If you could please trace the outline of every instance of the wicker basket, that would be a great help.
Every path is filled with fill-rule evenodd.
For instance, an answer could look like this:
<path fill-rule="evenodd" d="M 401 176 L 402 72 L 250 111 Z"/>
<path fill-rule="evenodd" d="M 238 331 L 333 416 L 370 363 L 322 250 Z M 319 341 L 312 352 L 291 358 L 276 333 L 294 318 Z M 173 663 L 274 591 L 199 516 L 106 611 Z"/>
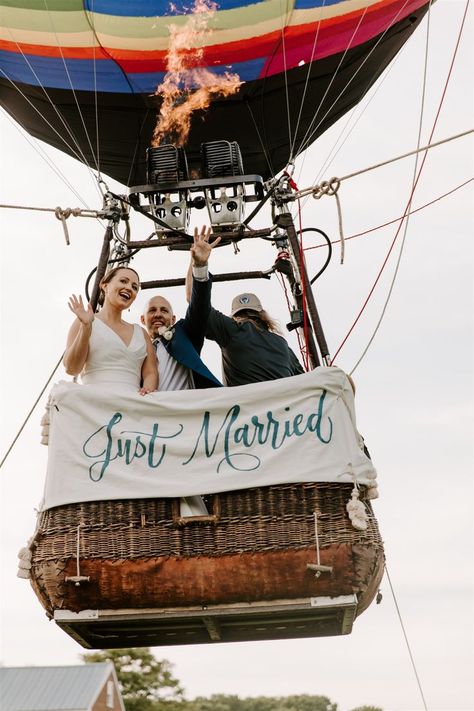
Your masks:
<path fill-rule="evenodd" d="M 178 501 L 173 499 L 141 499 L 91 502 L 56 507 L 40 514 L 33 552 L 32 584 L 43 606 L 51 616 L 54 610 L 66 609 L 76 612 L 87 609 L 143 609 L 291 599 L 320 595 L 331 597 L 355 593 L 358 597 L 357 615 L 369 605 L 379 586 L 383 571 L 383 546 L 370 502 L 364 500 L 369 521 L 367 531 L 355 531 L 344 509 L 352 491 L 352 484 L 306 483 L 273 486 L 221 493 L 212 497 L 212 515 L 186 519 L 180 518 Z M 306 564 L 316 562 L 315 525 L 314 512 L 317 512 L 321 564 L 333 567 L 332 574 L 323 574 L 318 579 Z M 71 579 L 78 574 L 90 578 L 78 586 Z"/>

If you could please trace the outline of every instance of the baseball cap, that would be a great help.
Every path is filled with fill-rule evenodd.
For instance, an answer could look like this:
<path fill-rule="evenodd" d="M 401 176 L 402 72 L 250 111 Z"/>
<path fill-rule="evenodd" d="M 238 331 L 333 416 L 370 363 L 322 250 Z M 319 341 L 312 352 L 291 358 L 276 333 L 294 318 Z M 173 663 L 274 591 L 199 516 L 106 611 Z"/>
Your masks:
<path fill-rule="evenodd" d="M 231 309 L 231 316 L 233 316 L 240 311 L 247 310 L 253 310 L 259 312 L 264 311 L 260 301 L 256 295 L 252 293 L 243 293 L 233 298 Z"/>

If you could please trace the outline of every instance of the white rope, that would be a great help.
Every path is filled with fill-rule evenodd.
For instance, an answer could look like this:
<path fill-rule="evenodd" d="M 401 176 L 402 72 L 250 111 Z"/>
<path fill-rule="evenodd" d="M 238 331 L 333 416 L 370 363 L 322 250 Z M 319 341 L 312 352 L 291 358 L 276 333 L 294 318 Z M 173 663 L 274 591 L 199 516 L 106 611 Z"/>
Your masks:
<path fill-rule="evenodd" d="M 399 16 L 407 5 L 409 0 L 405 0 L 404 5 L 400 7 L 396 14 L 387 28 L 380 36 L 372 48 L 365 57 L 354 73 L 328 109 L 317 125 L 306 138 L 307 132 L 296 155 L 297 156 L 303 151 L 304 151 L 311 141 L 313 135 L 318 129 L 350 85 L 388 32 L 397 21 Z M 316 115 L 312 121 L 308 131 L 314 122 Z M 365 17 L 366 8 L 362 17 Z"/>
<path fill-rule="evenodd" d="M 292 197 L 294 200 L 314 193 L 318 193 L 321 189 L 320 185 L 331 184 L 337 180 L 340 184 L 344 181 L 361 175 L 365 173 L 385 166 L 400 160 L 430 149 L 467 136 L 473 133 L 474 129 L 470 129 L 447 138 L 427 145 L 398 156 L 373 165 L 341 177 L 333 177 L 328 181 L 324 181 L 319 185 L 297 191 Z"/>
<path fill-rule="evenodd" d="M 11 28 L 7 28 L 13 43 L 15 43 L 17 48 L 39 85 L 51 107 L 66 130 L 77 149 L 76 151 L 69 142 L 63 137 L 26 95 L 21 90 L 13 80 L 0 67 L 0 71 L 13 87 L 40 117 L 45 123 L 58 137 L 78 160 L 86 165 L 95 186 L 98 190 L 97 181 L 76 137 L 60 112 L 50 97 L 45 87 L 18 42 L 14 37 L 10 29 Z"/>
<path fill-rule="evenodd" d="M 387 565 L 385 562 L 385 570 L 389 583 L 390 588 L 403 634 L 408 651 L 410 659 L 417 683 L 422 700 L 424 711 L 429 711 L 426 702 L 421 683 L 417 670 L 413 655 L 411 650 L 408 638 L 402 618 L 395 593 L 391 580 Z"/>
<path fill-rule="evenodd" d="M 64 351 L 56 364 L 53 370 L 41 391 L 27 415 L 24 421 L 18 431 L 9 447 L 4 456 L 0 462 L 0 468 L 2 467 L 14 446 L 26 425 L 28 421 L 49 384 L 61 363 L 64 355 Z"/>
<path fill-rule="evenodd" d="M 294 138 L 290 148 L 289 161 L 293 162 L 293 154 L 302 113 L 310 77 L 313 59 L 314 58 L 318 40 L 323 10 L 325 7 L 326 0 L 323 0 L 320 9 L 318 22 L 314 37 L 313 45 L 311 51 L 311 53 L 308 59 L 308 64 L 304 88 L 295 129 Z"/>
<path fill-rule="evenodd" d="M 342 213 L 340 199 L 338 193 L 341 181 L 336 178 L 332 178 L 331 181 L 324 181 L 317 186 L 317 192 L 312 193 L 315 199 L 319 199 L 324 195 L 335 196 L 338 215 L 338 221 L 340 240 L 340 264 L 344 264 L 345 248 L 345 242 L 343 230 Z"/>
<path fill-rule="evenodd" d="M 397 277 L 404 249 L 410 221 L 410 212 L 418 179 L 417 175 L 419 158 L 419 147 L 421 142 L 425 104 L 427 77 L 428 55 L 430 32 L 430 24 L 432 0 L 430 0 L 427 16 L 427 26 L 423 77 L 419 124 L 417 142 L 418 147 L 415 157 L 410 198 L 405 210 L 405 223 L 403 236 L 395 268 L 388 293 L 379 318 L 374 330 L 367 344 L 355 365 L 350 372 L 350 376 L 354 373 L 366 355 L 376 336 L 383 320 L 390 301 Z"/>
<path fill-rule="evenodd" d="M 281 33 L 281 38 L 283 53 L 285 87 L 286 103 L 287 114 L 288 132 L 289 146 L 292 146 L 291 124 L 290 105 L 288 87 L 288 75 L 286 59 L 286 53 L 285 32 L 292 15 L 294 4 L 290 12 L 288 9 L 288 0 L 287 0 L 285 18 L 282 22 Z M 280 14 L 283 19 L 282 6 L 282 0 L 280 0 Z"/>
<path fill-rule="evenodd" d="M 19 132 L 23 139 L 27 141 L 32 148 L 45 162 L 74 194 L 78 200 L 82 203 L 85 208 L 87 208 L 87 203 L 78 192 L 76 189 L 41 146 L 38 141 L 32 141 L 27 133 L 11 118 L 9 114 L 4 111 L 1 111 L 15 129 Z"/>
<path fill-rule="evenodd" d="M 248 99 L 245 103 L 249 112 L 255 128 L 261 147 L 269 169 L 270 175 L 274 175 L 273 167 L 266 149 L 265 143 L 263 141 L 256 121 L 251 107 Z"/>
<path fill-rule="evenodd" d="M 60 219 L 64 218 L 66 219 L 72 215 L 76 217 L 78 216 L 91 217 L 97 218 L 101 214 L 99 211 L 91 210 L 87 208 L 63 208 L 59 207 L 53 208 L 47 208 L 35 206 L 29 206 L 5 204 L 0 204 L 0 208 L 9 209 L 16 209 L 46 212 L 52 212 Z"/>
<path fill-rule="evenodd" d="M 295 156 L 295 160 L 305 149 L 307 140 L 309 141 L 314 132 L 312 129 L 317 118 L 323 103 L 328 93 L 351 46 L 353 40 L 359 30 L 368 8 L 368 3 L 362 13 L 350 39 L 345 49 L 326 89 L 321 99 L 310 123 L 301 141 Z M 317 126 L 315 130 L 321 125 L 321 123 L 352 81 L 353 77 L 351 77 L 349 81 L 333 103 Z M 357 71 L 354 75 L 356 76 Z"/>
<path fill-rule="evenodd" d="M 56 44 L 60 54 L 65 72 L 76 106 L 84 131 L 96 169 L 99 172 L 98 164 L 85 122 L 82 111 L 79 104 L 69 70 L 64 56 L 63 49 L 59 41 L 48 4 L 47 0 L 43 0 L 44 6 L 46 10 L 51 29 L 56 41 Z M 89 165 L 84 156 L 84 161 L 89 167 Z M 82 155 L 84 155 L 81 150 Z"/>
<path fill-rule="evenodd" d="M 399 53 L 383 73 L 376 86 L 368 87 L 363 97 L 354 107 L 349 113 L 346 121 L 332 147 L 328 153 L 315 179 L 313 184 L 316 184 L 325 170 L 327 170 L 340 151 L 348 140 L 354 130 L 387 79 L 395 66 L 401 55 Z M 370 89 L 373 89 L 369 99 L 362 106 L 362 103 Z M 357 111 L 359 113 L 352 126 L 348 127 Z M 300 174 L 301 175 L 305 159 L 307 154 L 305 153 L 302 163 Z"/>

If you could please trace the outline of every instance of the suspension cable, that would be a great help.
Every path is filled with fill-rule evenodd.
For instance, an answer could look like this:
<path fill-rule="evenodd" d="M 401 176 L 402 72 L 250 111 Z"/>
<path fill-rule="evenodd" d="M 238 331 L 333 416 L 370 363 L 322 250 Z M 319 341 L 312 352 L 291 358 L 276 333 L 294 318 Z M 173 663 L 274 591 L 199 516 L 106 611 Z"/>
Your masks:
<path fill-rule="evenodd" d="M 63 65 L 64 69 L 74 100 L 89 147 L 97 172 L 99 173 L 99 169 L 96 155 L 91 142 L 89 134 L 81 108 L 78 101 L 75 88 L 71 78 L 68 66 L 64 56 L 63 49 L 61 45 L 51 16 L 51 12 L 48 6 L 48 0 L 43 0 L 44 4 L 50 24 Z M 89 162 L 84 158 L 84 162 L 90 167 Z M 84 157 L 84 153 L 81 150 L 81 152 Z"/>
<path fill-rule="evenodd" d="M 450 195 L 474 181 L 474 177 L 469 179 L 458 185 L 452 189 L 445 193 L 419 207 L 408 212 L 407 215 L 412 215 L 432 205 Z M 387 222 L 377 226 L 344 238 L 346 241 L 369 234 L 383 228 L 391 225 L 403 219 L 403 215 L 398 217 Z M 326 247 L 326 243 L 322 243 L 314 246 L 306 247 L 304 251 L 308 251 L 321 248 Z M 332 240 L 330 244 L 334 245 L 340 242 L 340 240 Z"/>
<path fill-rule="evenodd" d="M 319 36 L 320 27 L 322 19 L 323 10 L 325 7 L 326 0 L 323 1 L 320 7 L 319 16 L 316 30 L 314 36 L 313 45 L 308 60 L 308 64 L 303 92 L 296 124 L 293 141 L 290 147 L 289 161 L 293 161 L 293 154 L 303 109 L 306 97 L 307 90 L 309 83 L 309 79 L 311 72 L 311 68 L 313 59 L 317 45 Z"/>
<path fill-rule="evenodd" d="M 82 203 L 85 208 L 87 207 L 87 203 L 68 179 L 61 170 L 44 150 L 37 140 L 36 143 L 31 140 L 29 135 L 11 118 L 9 114 L 2 110 L 2 114 L 8 119 L 12 126 L 16 129 L 23 139 L 27 141 L 31 147 L 39 156 L 56 174 L 63 182 L 74 194 L 78 200 Z"/>
<path fill-rule="evenodd" d="M 417 176 L 419 152 L 416 152 L 412 178 L 412 188 L 410 198 L 405 210 L 404 219 L 405 221 L 403 235 L 398 256 L 389 289 L 383 307 L 376 325 L 370 338 L 363 351 L 350 373 L 352 376 L 366 355 L 378 332 L 389 304 L 398 274 L 405 245 L 410 221 L 410 210 L 417 180 Z M 425 47 L 425 55 L 420 115 L 417 143 L 418 149 L 421 142 L 425 104 L 427 76 L 428 55 L 430 32 L 430 24 L 432 0 L 430 0 L 427 19 L 427 27 Z M 432 137 L 434 131 L 434 127 L 431 135 Z"/>
<path fill-rule="evenodd" d="M 285 90 L 286 106 L 287 114 L 288 134 L 289 146 L 293 145 L 292 144 L 291 125 L 290 104 L 288 86 L 288 74 L 286 56 L 286 51 L 285 32 L 293 12 L 293 6 L 289 13 L 288 10 L 288 1 L 287 4 L 287 8 L 284 20 L 283 19 L 283 13 L 281 12 L 280 13 L 282 17 L 281 35 L 281 39 L 284 70 Z M 280 11 L 282 11 L 282 0 L 280 0 Z"/>
<path fill-rule="evenodd" d="M 397 229 L 386 256 L 366 299 L 352 325 L 337 350 L 332 361 L 333 362 L 338 354 L 341 350 L 358 322 L 368 303 L 384 270 L 397 239 L 404 221 L 408 212 L 428 155 L 427 150 L 423 157 L 421 165 L 415 180 L 401 221 Z M 467 0 L 455 48 L 448 73 L 440 100 L 429 138 L 429 142 L 431 141 L 437 124 L 444 101 L 451 76 L 460 41 L 464 27 L 470 0 Z"/>
<path fill-rule="evenodd" d="M 50 375 L 44 386 L 35 401 L 18 431 L 9 447 L 4 456 L 0 462 L 0 468 L 2 467 L 14 446 L 26 425 L 28 421 L 49 384 L 61 363 L 64 355 L 64 352 L 63 352 Z"/>
<path fill-rule="evenodd" d="M 317 184 L 324 171 L 327 170 L 347 141 L 372 102 L 375 98 L 399 60 L 400 52 L 385 70 L 377 83 L 375 87 L 368 86 L 362 98 L 353 108 L 348 114 L 348 117 L 332 147 L 324 160 L 314 181 L 313 184 Z M 301 165 L 299 175 L 302 173 L 307 154 L 305 151 Z M 368 93 L 372 87 L 373 90 L 368 100 L 363 105 L 363 100 L 367 97 Z M 352 120 L 357 112 L 359 112 L 352 125 L 350 126 Z M 307 203 L 304 201 L 303 206 Z"/>
<path fill-rule="evenodd" d="M 327 182 L 331 183 L 334 179 L 340 183 L 351 178 L 356 177 L 373 170 L 388 165 L 397 161 L 417 154 L 439 146 L 454 140 L 465 137 L 473 133 L 474 129 L 469 129 L 444 139 L 431 143 L 398 156 L 370 166 L 346 175 L 340 178 L 333 178 Z M 322 190 L 320 185 L 316 185 L 299 191 L 294 195 L 294 199 L 308 195 Z"/>
<path fill-rule="evenodd" d="M 408 638 L 401 614 L 395 593 L 386 562 L 385 565 L 385 570 L 396 609 L 398 617 L 408 651 L 410 659 L 420 693 L 425 711 L 429 711 L 428 710 L 423 690 L 414 659 L 410 646 Z"/>
<path fill-rule="evenodd" d="M 338 73 L 355 37 L 358 32 L 368 10 L 368 3 L 359 18 L 357 26 L 355 27 L 351 37 L 348 42 L 340 59 L 338 65 L 332 75 L 329 83 L 321 99 L 309 125 L 301 141 L 298 149 L 294 157 L 295 160 L 309 144 L 311 137 L 314 133 L 312 128 L 317 118 L 324 101 Z M 315 130 L 317 130 L 326 117 L 357 74 L 358 69 L 353 76 L 349 80 L 317 126 Z M 375 46 L 368 55 L 368 58 L 379 42 Z M 367 61 L 365 59 L 361 66 Z"/>
<path fill-rule="evenodd" d="M 58 137 L 78 160 L 86 165 L 95 186 L 97 181 L 77 139 L 64 118 L 50 97 L 46 89 L 31 63 L 18 42 L 13 36 L 10 29 L 7 28 L 13 43 L 16 45 L 26 64 L 35 78 L 44 94 L 48 102 L 72 140 L 77 150 L 76 151 L 59 132 L 9 76 L 0 67 L 0 71 L 7 80 L 11 83 L 13 87 L 40 117 L 44 122 Z"/>
<path fill-rule="evenodd" d="M 361 70 L 388 32 L 397 21 L 400 15 L 410 0 L 405 0 L 404 4 L 398 10 L 391 22 L 380 36 L 354 72 L 319 122 L 314 129 L 312 127 L 316 118 L 316 114 L 313 118 L 301 143 L 295 158 L 309 146 L 313 136 L 334 107 Z M 358 29 L 367 11 L 368 7 L 367 5 L 357 28 Z M 350 41 L 352 43 L 353 36 Z"/>

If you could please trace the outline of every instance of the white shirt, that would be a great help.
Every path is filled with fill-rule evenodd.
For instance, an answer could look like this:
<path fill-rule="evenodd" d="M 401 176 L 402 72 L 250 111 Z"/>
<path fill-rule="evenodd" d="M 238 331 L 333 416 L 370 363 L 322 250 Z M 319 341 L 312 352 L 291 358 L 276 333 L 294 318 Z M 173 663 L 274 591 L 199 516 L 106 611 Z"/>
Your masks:
<path fill-rule="evenodd" d="M 158 360 L 159 378 L 159 391 L 172 391 L 190 389 L 194 389 L 194 383 L 192 371 L 176 361 L 168 352 L 162 341 L 158 340 L 156 347 L 156 351 Z"/>
<path fill-rule="evenodd" d="M 156 347 L 156 351 L 158 360 L 159 378 L 159 391 L 173 391 L 189 389 L 194 389 L 195 386 L 192 371 L 176 361 L 168 352 L 162 341 L 158 340 Z M 208 265 L 201 267 L 192 267 L 193 277 L 199 281 L 208 281 Z"/>

